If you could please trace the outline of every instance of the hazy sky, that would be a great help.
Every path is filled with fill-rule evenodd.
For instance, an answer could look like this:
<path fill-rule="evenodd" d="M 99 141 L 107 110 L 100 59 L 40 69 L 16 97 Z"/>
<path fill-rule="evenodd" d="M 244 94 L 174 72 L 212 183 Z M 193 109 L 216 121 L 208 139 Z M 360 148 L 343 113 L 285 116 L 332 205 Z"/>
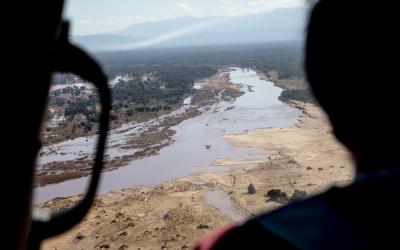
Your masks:
<path fill-rule="evenodd" d="M 264 12 L 270 11 L 280 7 L 295 7 L 304 5 L 304 0 L 67 0 L 66 16 L 72 21 L 72 33 L 75 35 L 92 34 L 122 29 L 134 23 L 168 19 L 175 18 L 187 15 L 194 16 L 208 16 L 212 15 L 225 16 Z"/>

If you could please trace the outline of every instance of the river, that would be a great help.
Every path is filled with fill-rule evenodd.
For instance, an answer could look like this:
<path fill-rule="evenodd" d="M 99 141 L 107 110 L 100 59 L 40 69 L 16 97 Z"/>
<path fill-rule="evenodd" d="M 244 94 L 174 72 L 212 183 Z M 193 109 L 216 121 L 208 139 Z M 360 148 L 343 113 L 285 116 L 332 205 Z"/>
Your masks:
<path fill-rule="evenodd" d="M 247 148 L 235 147 L 220 137 L 226 134 L 238 134 L 257 128 L 286 127 L 297 123 L 300 112 L 278 100 L 282 90 L 263 78 L 254 71 L 249 69 L 232 68 L 230 72 L 231 82 L 243 84 L 245 93 L 232 102 L 223 101 L 212 106 L 200 115 L 186 120 L 176 126 L 172 127 L 176 132 L 173 138 L 174 143 L 161 149 L 157 155 L 133 161 L 126 166 L 102 174 L 101 183 L 99 187 L 99 193 L 131 187 L 153 185 L 181 177 L 203 172 L 215 172 L 228 171 L 233 167 L 251 167 L 255 164 L 224 165 L 220 166 L 217 161 L 223 159 L 245 162 L 249 162 L 266 157 L 266 152 L 253 148 Z M 35 202 L 42 202 L 54 198 L 75 195 L 83 192 L 88 182 L 88 177 L 81 178 L 41 187 L 35 189 Z M 184 105 L 190 105 L 189 100 Z M 199 88 L 197 82 L 195 87 Z"/>

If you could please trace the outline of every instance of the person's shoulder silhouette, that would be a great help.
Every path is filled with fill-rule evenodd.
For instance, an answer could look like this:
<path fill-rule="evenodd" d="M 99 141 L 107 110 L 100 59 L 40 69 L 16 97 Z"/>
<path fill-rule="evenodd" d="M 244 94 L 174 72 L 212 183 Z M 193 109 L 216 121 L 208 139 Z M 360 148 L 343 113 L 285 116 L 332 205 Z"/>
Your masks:
<path fill-rule="evenodd" d="M 398 154 L 400 132 L 397 120 L 398 108 L 397 76 L 396 72 L 399 47 L 397 40 L 397 19 L 395 3 L 380 3 L 376 1 L 366 1 L 322 0 L 315 5 L 310 16 L 306 42 L 305 64 L 308 80 L 316 98 L 329 117 L 337 139 L 345 145 L 353 155 L 357 173 L 355 181 L 347 187 L 333 188 L 324 193 L 302 201 L 294 202 L 275 211 L 257 216 L 241 225 L 212 234 L 199 245 L 197 249 L 386 249 L 397 244 L 397 233 L 395 229 L 400 221 L 400 206 L 396 200 L 397 190 L 400 190 L 400 158 Z"/>

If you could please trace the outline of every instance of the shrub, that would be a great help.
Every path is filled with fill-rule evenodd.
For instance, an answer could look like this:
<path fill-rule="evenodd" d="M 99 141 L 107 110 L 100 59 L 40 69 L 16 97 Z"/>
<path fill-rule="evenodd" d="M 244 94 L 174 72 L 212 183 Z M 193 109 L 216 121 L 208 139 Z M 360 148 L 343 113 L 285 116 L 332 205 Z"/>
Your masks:
<path fill-rule="evenodd" d="M 251 195 L 251 194 L 255 194 L 256 192 L 256 190 L 253 184 L 251 182 L 248 186 L 247 191 L 248 189 L 247 193 Z"/>
<path fill-rule="evenodd" d="M 291 198 L 291 201 L 295 201 L 304 199 L 305 197 L 306 199 L 307 193 L 307 192 L 303 190 L 298 190 L 296 189 L 293 194 Z"/>
<path fill-rule="evenodd" d="M 266 201 L 271 201 L 281 203 L 287 203 L 289 201 L 288 197 L 286 193 L 281 191 L 280 189 L 272 189 L 268 191 L 266 195 L 265 196 L 269 199 Z"/>

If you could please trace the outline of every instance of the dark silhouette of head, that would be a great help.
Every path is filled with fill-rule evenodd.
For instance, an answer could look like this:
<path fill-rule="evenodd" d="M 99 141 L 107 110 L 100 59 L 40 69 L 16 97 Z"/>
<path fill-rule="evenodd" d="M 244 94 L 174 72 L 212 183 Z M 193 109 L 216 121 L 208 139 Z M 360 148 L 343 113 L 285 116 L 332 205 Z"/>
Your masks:
<path fill-rule="evenodd" d="M 308 79 L 315 96 L 327 113 L 333 126 L 335 135 L 354 155 L 359 171 L 369 171 L 400 166 L 400 162 L 397 151 L 400 138 L 398 118 L 399 112 L 399 93 L 396 88 L 399 81 L 397 73 L 398 69 L 396 62 L 399 58 L 397 38 L 398 29 L 394 3 L 380 4 L 376 1 L 367 1 L 321 0 L 315 7 L 311 14 L 307 36 L 305 65 Z"/>

